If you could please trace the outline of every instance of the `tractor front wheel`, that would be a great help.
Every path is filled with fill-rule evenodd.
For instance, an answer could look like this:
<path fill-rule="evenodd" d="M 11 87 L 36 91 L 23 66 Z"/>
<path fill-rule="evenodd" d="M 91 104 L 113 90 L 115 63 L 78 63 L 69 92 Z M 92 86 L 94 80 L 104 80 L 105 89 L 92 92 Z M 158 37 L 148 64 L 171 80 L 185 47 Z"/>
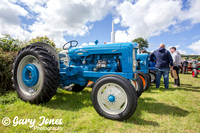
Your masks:
<path fill-rule="evenodd" d="M 132 115 L 135 111 L 137 106 L 137 94 L 133 86 L 130 81 L 121 76 L 111 74 L 113 75 L 107 75 L 102 77 L 96 81 L 92 90 L 92 94 L 91 99 L 92 97 L 92 103 L 95 109 L 98 113 L 99 115 L 104 116 L 104 117 L 109 119 L 120 120 L 120 121 L 125 120 L 132 116 Z"/>

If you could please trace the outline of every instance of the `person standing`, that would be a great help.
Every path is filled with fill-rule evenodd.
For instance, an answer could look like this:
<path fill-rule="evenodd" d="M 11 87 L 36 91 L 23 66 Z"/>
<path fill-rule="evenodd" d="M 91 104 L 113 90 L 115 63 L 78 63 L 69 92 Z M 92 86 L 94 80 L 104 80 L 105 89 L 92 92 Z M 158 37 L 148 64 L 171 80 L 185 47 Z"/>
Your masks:
<path fill-rule="evenodd" d="M 179 69 L 181 65 L 181 56 L 179 52 L 177 50 L 176 52 L 176 47 L 172 47 L 171 46 L 170 51 L 172 54 L 173 61 L 174 67 L 172 68 L 176 71 L 178 79 L 174 79 L 174 86 L 172 87 L 176 87 L 180 86 L 179 70 Z"/>
<path fill-rule="evenodd" d="M 182 72 L 184 75 L 184 73 L 188 74 L 188 61 L 185 59 L 182 64 Z"/>
<path fill-rule="evenodd" d="M 155 64 L 156 70 L 156 88 L 159 88 L 160 86 L 160 80 L 163 74 L 163 76 L 165 89 L 168 89 L 169 87 L 169 64 L 172 69 L 173 67 L 173 60 L 171 55 L 169 51 L 165 49 L 165 46 L 162 42 L 159 47 L 160 48 L 154 51 L 154 52 L 150 54 L 150 60 L 152 61 L 156 60 L 156 66 Z"/>
<path fill-rule="evenodd" d="M 197 61 L 193 60 L 192 63 L 192 69 L 197 69 Z"/>

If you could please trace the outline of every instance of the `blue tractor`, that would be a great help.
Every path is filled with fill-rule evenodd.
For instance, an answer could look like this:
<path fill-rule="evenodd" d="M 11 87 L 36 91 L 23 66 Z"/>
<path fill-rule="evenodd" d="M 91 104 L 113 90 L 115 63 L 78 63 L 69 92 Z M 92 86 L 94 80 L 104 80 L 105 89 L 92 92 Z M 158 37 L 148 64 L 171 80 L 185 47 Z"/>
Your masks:
<path fill-rule="evenodd" d="M 147 53 L 140 53 L 142 54 L 137 54 L 137 65 L 138 63 L 137 68 L 137 72 L 139 76 L 142 80 L 143 84 L 143 89 L 144 91 L 148 90 L 148 89 L 150 85 L 150 78 L 148 66 L 149 66 L 149 54 Z"/>
<path fill-rule="evenodd" d="M 151 81 L 151 83 L 155 83 L 156 81 L 156 66 L 155 68 L 156 62 L 154 61 L 149 61 L 149 73 Z"/>
<path fill-rule="evenodd" d="M 142 54 L 138 54 L 137 57 L 138 66 L 137 67 L 138 72 L 137 72 L 142 79 L 144 83 L 145 81 L 144 90 L 147 90 L 150 84 L 151 83 L 155 83 L 156 81 L 156 68 L 155 66 L 156 62 L 154 61 L 150 61 L 149 58 L 149 54 L 145 53 L 140 53 Z"/>
<path fill-rule="evenodd" d="M 18 95 L 23 101 L 27 101 L 31 103 L 36 104 L 47 102 L 54 96 L 58 87 L 65 87 L 73 84 L 73 90 L 80 91 L 84 89 L 89 80 L 95 83 L 92 89 L 91 100 L 92 98 L 92 103 L 96 111 L 101 115 L 109 119 L 120 120 L 125 120 L 132 116 L 136 109 L 137 105 L 137 92 L 134 86 L 135 86 L 133 82 L 136 81 L 137 74 L 136 71 L 137 64 L 136 60 L 137 56 L 137 46 L 133 43 L 102 44 L 90 46 L 78 46 L 78 41 L 70 41 L 63 46 L 64 51 L 58 54 L 55 49 L 46 43 L 40 42 L 29 45 L 20 50 L 13 64 L 13 79 L 14 86 L 17 91 Z"/>

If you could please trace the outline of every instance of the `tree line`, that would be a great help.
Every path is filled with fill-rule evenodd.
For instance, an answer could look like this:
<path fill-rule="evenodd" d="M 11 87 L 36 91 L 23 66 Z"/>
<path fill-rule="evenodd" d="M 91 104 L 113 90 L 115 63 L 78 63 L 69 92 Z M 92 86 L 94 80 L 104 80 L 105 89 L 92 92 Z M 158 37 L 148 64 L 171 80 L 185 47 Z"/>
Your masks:
<path fill-rule="evenodd" d="M 6 52 L 17 51 L 21 48 L 30 44 L 37 42 L 44 42 L 49 44 L 55 48 L 56 45 L 55 44 L 53 40 L 46 36 L 42 37 L 39 37 L 33 38 L 27 41 L 28 40 L 21 41 L 18 39 L 16 39 L 12 37 L 8 34 L 2 34 L 0 38 L 0 51 Z"/>
<path fill-rule="evenodd" d="M 0 38 L 0 51 L 4 51 L 6 52 L 13 51 L 17 51 L 21 48 L 30 44 L 41 41 L 42 42 L 43 42 L 47 43 L 51 45 L 55 48 L 56 44 L 55 46 L 54 40 L 49 38 L 49 37 L 46 36 L 33 38 L 27 41 L 28 40 L 22 41 L 21 41 L 18 39 L 16 39 L 12 37 L 8 34 L 2 34 Z M 147 39 L 145 39 L 141 37 L 135 39 L 132 41 L 138 43 L 139 49 L 140 50 L 138 51 L 145 50 L 149 47 L 149 43 L 148 43 Z M 182 58 L 189 60 L 187 59 L 192 59 L 200 61 L 200 56 L 198 55 L 182 55 L 181 54 Z"/>

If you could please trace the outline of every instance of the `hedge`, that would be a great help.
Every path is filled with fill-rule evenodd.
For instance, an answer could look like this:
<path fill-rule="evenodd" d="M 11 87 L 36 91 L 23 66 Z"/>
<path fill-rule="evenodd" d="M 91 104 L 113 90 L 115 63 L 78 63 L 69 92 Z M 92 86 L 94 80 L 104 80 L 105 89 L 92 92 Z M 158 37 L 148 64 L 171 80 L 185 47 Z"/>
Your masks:
<path fill-rule="evenodd" d="M 0 50 L 0 94 L 4 94 L 7 91 L 13 89 L 12 87 L 12 83 L 13 84 L 11 80 L 12 76 L 12 71 L 11 73 L 12 69 L 13 62 L 15 58 L 15 57 L 17 54 L 17 52 L 4 52 Z"/>

